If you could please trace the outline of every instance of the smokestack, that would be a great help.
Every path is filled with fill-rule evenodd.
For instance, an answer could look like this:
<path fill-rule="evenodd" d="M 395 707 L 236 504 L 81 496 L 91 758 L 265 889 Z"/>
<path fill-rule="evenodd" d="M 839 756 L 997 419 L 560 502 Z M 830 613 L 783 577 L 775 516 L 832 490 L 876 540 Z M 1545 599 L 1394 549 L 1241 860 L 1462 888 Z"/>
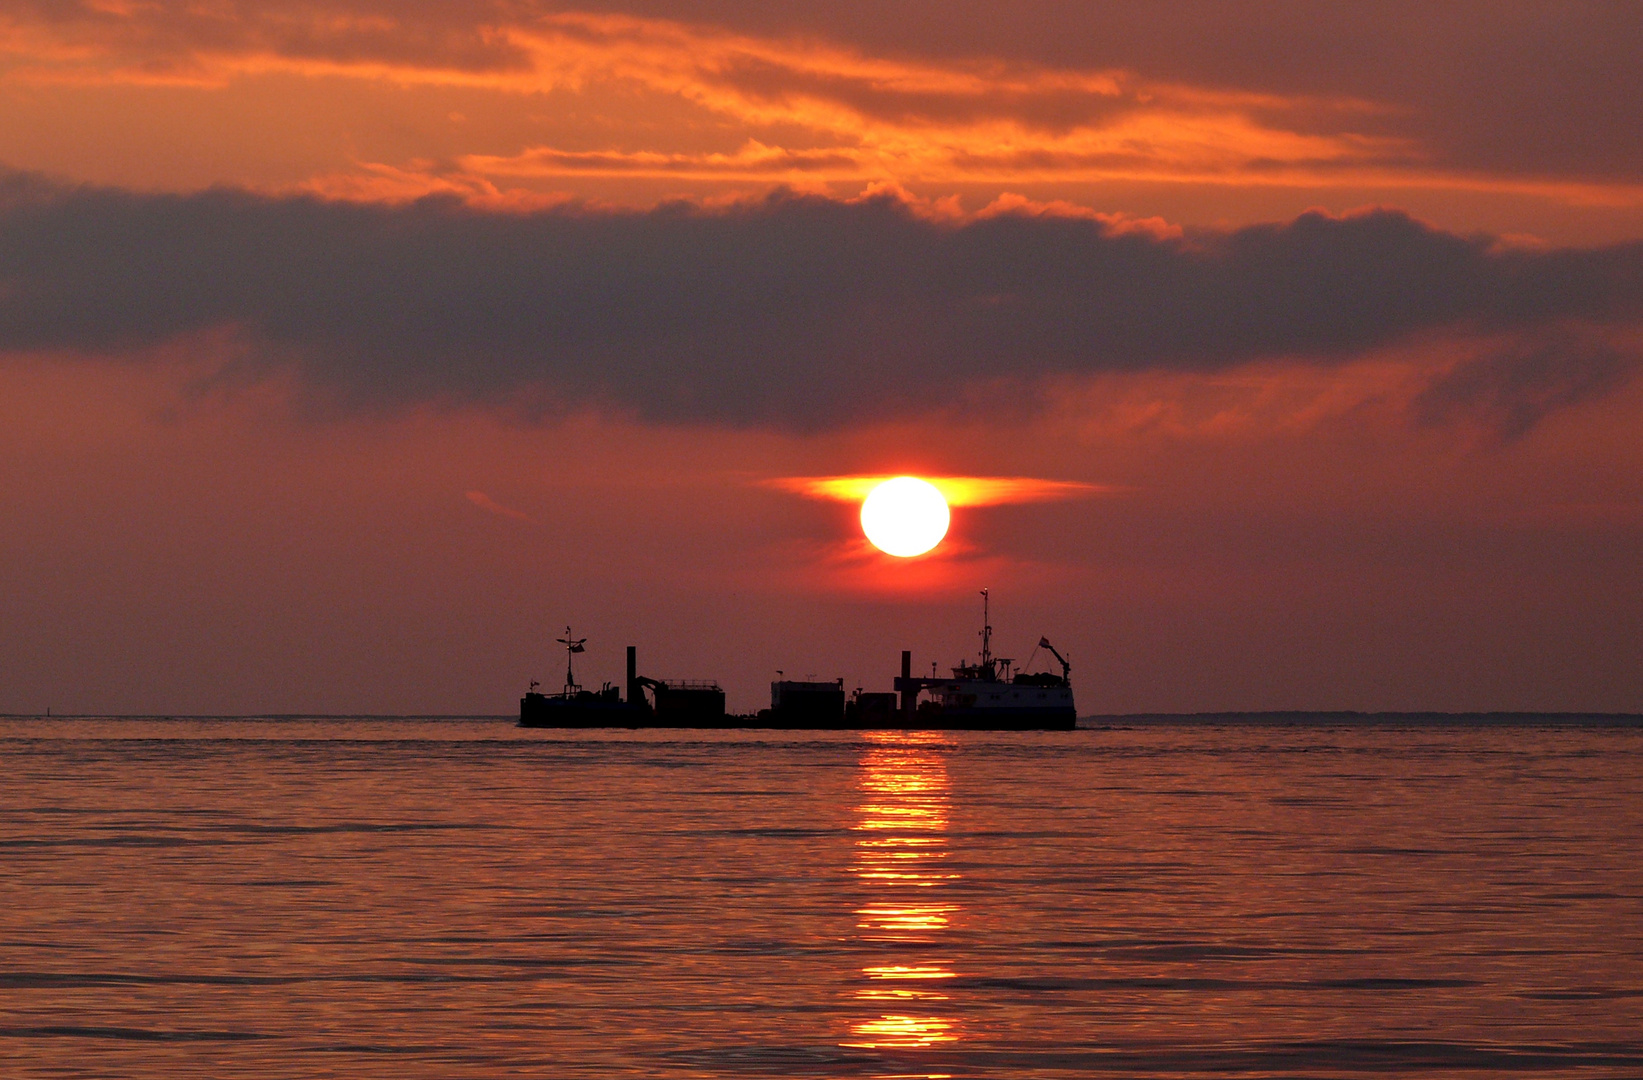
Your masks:
<path fill-rule="evenodd" d="M 627 704 L 633 705 L 639 702 L 639 688 L 637 680 L 636 647 L 630 644 L 627 648 L 626 658 L 627 662 L 626 684 Z"/>
<path fill-rule="evenodd" d="M 906 681 L 911 679 L 911 650 L 903 650 L 901 656 L 901 676 L 903 683 L 902 703 L 903 721 L 906 726 L 911 726 L 914 716 L 917 693 Z"/>

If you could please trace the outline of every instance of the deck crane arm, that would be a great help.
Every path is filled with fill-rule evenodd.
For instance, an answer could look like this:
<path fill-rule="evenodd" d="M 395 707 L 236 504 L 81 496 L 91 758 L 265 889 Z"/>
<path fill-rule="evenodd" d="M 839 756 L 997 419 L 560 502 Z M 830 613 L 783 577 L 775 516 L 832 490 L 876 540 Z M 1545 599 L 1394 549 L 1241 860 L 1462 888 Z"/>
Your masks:
<path fill-rule="evenodd" d="M 1055 656 L 1062 666 L 1062 675 L 1064 682 L 1070 683 L 1070 664 L 1050 642 L 1047 637 L 1041 637 L 1039 647 L 1047 649 Z"/>

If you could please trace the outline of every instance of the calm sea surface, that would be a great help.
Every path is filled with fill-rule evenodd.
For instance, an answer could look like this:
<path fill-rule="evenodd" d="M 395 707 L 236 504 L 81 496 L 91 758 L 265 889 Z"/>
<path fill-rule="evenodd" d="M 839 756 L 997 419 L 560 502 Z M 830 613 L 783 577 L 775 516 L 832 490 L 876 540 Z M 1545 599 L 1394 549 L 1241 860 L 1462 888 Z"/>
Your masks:
<path fill-rule="evenodd" d="M 1643 1076 L 1643 731 L 1635 728 L 1172 725 L 1048 734 L 560 733 L 518 730 L 501 721 L 0 721 L 0 1073 L 7 1077 L 468 1077 Z"/>

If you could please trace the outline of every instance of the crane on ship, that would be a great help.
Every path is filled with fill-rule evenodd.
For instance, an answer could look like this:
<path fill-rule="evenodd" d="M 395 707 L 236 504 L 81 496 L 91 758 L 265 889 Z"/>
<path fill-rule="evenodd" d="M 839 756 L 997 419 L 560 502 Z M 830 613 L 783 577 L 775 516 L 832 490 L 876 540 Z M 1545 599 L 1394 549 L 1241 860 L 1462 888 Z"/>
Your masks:
<path fill-rule="evenodd" d="M 1039 647 L 1046 649 L 1052 654 L 1061 665 L 1063 682 L 1070 685 L 1070 664 L 1051 643 L 1047 637 L 1041 636 Z"/>

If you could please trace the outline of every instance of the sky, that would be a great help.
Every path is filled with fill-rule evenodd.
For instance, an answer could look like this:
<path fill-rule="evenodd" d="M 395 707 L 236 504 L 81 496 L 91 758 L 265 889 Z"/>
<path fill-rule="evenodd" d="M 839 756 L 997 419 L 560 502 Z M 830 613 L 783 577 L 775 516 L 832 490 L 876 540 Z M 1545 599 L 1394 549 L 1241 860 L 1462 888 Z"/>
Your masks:
<path fill-rule="evenodd" d="M 531 678 L 559 685 L 565 625 L 588 640 L 580 681 L 620 680 L 628 643 L 654 678 L 719 678 L 735 711 L 760 708 L 776 671 L 887 690 L 903 649 L 945 667 L 974 652 L 987 587 L 998 651 L 1025 661 L 1045 634 L 1070 658 L 1080 713 L 1319 709 L 1643 711 L 1643 3 L 847 3 L 813 5 L 249 0 L 8 0 L 0 20 L 0 713 L 508 713 Z M 851 477 L 972 478 L 941 547 L 912 561 L 877 553 L 861 536 Z"/>

